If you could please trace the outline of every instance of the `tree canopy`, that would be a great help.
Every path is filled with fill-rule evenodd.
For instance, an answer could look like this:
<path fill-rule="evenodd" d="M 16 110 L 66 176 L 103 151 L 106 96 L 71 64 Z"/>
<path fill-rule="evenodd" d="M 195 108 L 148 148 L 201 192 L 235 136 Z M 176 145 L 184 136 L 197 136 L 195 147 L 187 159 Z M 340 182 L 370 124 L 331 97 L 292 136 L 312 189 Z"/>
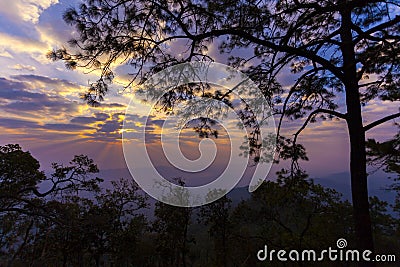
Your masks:
<path fill-rule="evenodd" d="M 367 183 L 365 133 L 371 129 L 400 116 L 400 113 L 386 114 L 375 122 L 363 126 L 363 105 L 367 105 L 371 100 L 388 101 L 399 101 L 400 67 L 400 26 L 399 5 L 396 1 L 384 0 L 295 0 L 281 1 L 229 0 L 203 1 L 179 0 L 163 1 L 117 0 L 113 1 L 85 0 L 79 7 L 66 10 L 64 20 L 76 29 L 77 36 L 69 42 L 70 49 L 63 48 L 49 52 L 49 58 L 64 60 L 68 68 L 84 67 L 102 71 L 99 80 L 92 84 L 83 97 L 89 104 L 96 105 L 103 99 L 115 75 L 113 68 L 114 64 L 127 63 L 132 66 L 132 80 L 126 87 L 145 81 L 150 75 L 171 65 L 196 60 L 214 60 L 215 54 L 210 52 L 211 48 L 228 55 L 227 63 L 245 72 L 257 84 L 278 117 L 278 133 L 285 117 L 292 119 L 303 119 L 303 124 L 294 135 L 291 158 L 299 159 L 296 147 L 297 137 L 309 123 L 319 119 L 336 118 L 345 120 L 349 132 L 352 199 L 356 233 L 359 248 L 374 250 L 369 209 Z M 282 85 L 282 74 L 293 72 L 290 86 Z M 296 164 L 292 164 L 292 174 L 300 167 Z"/>
<path fill-rule="evenodd" d="M 107 178 L 113 181 L 107 187 L 97 179 L 97 187 L 90 187 L 84 194 L 67 189 L 45 196 L 31 196 L 30 200 L 36 203 L 51 216 L 47 216 L 34 206 L 25 206 L 23 210 L 7 210 L 8 202 L 0 202 L 0 264 L 7 266 L 169 266 L 265 266 L 265 262 L 257 261 L 256 253 L 266 245 L 271 249 L 279 250 L 302 249 L 313 249 L 317 251 L 334 246 L 338 237 L 344 237 L 353 247 L 355 239 L 355 230 L 353 225 L 351 204 L 336 191 L 316 184 L 303 173 L 297 173 L 298 179 L 287 179 L 291 174 L 287 171 L 281 171 L 277 181 L 264 182 L 259 189 L 251 193 L 239 188 L 235 194 L 240 193 L 240 198 L 228 195 L 210 204 L 197 208 L 174 207 L 161 202 L 152 204 L 132 180 Z M 399 216 L 392 213 L 400 211 L 398 206 L 391 207 L 385 202 L 374 197 L 370 199 L 371 207 L 372 228 L 377 246 L 376 253 L 383 255 L 395 255 L 400 247 L 399 238 Z M 40 163 L 18 145 L 7 145 L 3 148 L 18 148 L 12 156 L 15 162 L 30 160 L 35 163 Z M 348 266 L 348 262 L 307 262 L 306 266 Z M 2 160 L 0 166 L 5 173 L 12 171 L 15 167 Z M 287 266 L 288 262 L 273 261 L 273 266 Z M 387 262 L 387 266 L 397 266 L 395 262 Z M 1 200 L 5 199 L 4 191 L 0 191 Z M 28 175 L 32 169 L 25 165 Z M 300 266 L 302 262 L 291 262 Z M 184 186 L 182 180 L 177 181 Z"/>

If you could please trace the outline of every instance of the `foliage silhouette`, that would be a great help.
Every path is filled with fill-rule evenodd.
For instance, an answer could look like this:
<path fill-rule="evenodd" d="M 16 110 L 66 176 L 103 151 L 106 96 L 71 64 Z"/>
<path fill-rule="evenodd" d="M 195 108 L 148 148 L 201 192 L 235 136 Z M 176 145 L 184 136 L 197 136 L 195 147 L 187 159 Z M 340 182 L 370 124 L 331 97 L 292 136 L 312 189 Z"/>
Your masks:
<path fill-rule="evenodd" d="M 0 215 L 0 265 L 9 266 L 222 266 L 265 266 L 264 262 L 257 261 L 256 254 L 265 244 L 274 249 L 310 249 L 321 250 L 334 245 L 338 237 L 345 236 L 349 244 L 354 245 L 355 237 L 350 203 L 341 199 L 341 195 L 333 189 L 329 189 L 313 183 L 304 172 L 298 172 L 294 177 L 289 170 L 282 170 L 279 174 L 277 182 L 265 182 L 246 199 L 234 206 L 228 195 L 215 202 L 197 209 L 176 207 L 159 202 L 155 204 L 153 216 L 142 213 L 150 206 L 143 193 L 131 180 L 121 179 L 114 181 L 108 189 L 102 189 L 99 181 L 86 192 L 65 189 L 46 196 L 30 196 L 51 216 L 47 216 L 37 211 L 35 206 L 27 206 L 22 210 L 6 210 L 3 206 Z M 373 231 L 377 246 L 377 253 L 396 253 L 400 247 L 398 235 L 399 231 L 399 216 L 395 217 L 388 212 L 390 208 L 388 204 L 375 197 L 370 200 Z M 13 162 L 31 162 L 33 166 L 26 164 L 22 166 L 27 168 L 27 182 L 31 181 L 30 170 L 37 170 L 39 163 L 27 152 L 23 152 L 19 146 L 6 146 L 12 155 Z M 349 266 L 347 262 L 317 262 L 315 266 Z M 11 161 L 1 160 L 0 168 L 8 173 Z M 287 266 L 287 263 L 275 261 L 273 266 Z M 19 185 L 24 184 L 24 177 L 16 175 L 21 178 Z M 292 266 L 303 266 L 300 261 Z M 305 266 L 312 266 L 312 262 L 307 262 Z M 182 179 L 177 181 L 184 186 Z M 7 201 L 1 205 L 10 205 Z M 394 207 L 394 211 L 398 211 L 398 207 Z"/>
<path fill-rule="evenodd" d="M 297 143 L 297 137 L 309 123 L 319 119 L 337 118 L 345 120 L 349 132 L 350 148 L 350 163 L 353 209 L 358 248 L 363 249 L 374 249 L 370 220 L 367 185 L 365 132 L 387 121 L 400 116 L 400 112 L 388 115 L 367 125 L 363 125 L 362 106 L 374 99 L 385 101 L 399 101 L 399 93 L 399 30 L 400 16 L 398 16 L 399 6 L 396 2 L 384 0 L 343 0 L 238 1 L 161 1 L 119 0 L 114 2 L 86 0 L 77 9 L 71 8 L 64 13 L 64 20 L 75 27 L 78 36 L 69 42 L 70 50 L 63 48 L 49 53 L 49 58 L 63 60 L 68 68 L 83 67 L 102 70 L 99 80 L 91 85 L 87 93 L 82 96 L 89 104 L 98 105 L 103 99 L 114 76 L 113 67 L 115 63 L 125 62 L 132 66 L 133 76 L 128 86 L 145 81 L 150 75 L 171 65 L 194 60 L 213 60 L 208 51 L 210 46 L 217 46 L 221 53 L 229 54 L 229 64 L 246 72 L 252 80 L 256 81 L 265 96 L 281 117 L 279 124 L 280 129 L 284 118 L 296 119 L 305 118 L 304 123 L 294 135 L 293 148 Z M 288 87 L 280 85 L 279 75 L 290 70 L 293 74 L 293 84 Z M 339 96 L 345 95 L 345 113 L 338 111 Z M 295 173 L 298 166 L 294 164 L 291 171 Z M 296 149 L 292 153 L 296 159 Z"/>

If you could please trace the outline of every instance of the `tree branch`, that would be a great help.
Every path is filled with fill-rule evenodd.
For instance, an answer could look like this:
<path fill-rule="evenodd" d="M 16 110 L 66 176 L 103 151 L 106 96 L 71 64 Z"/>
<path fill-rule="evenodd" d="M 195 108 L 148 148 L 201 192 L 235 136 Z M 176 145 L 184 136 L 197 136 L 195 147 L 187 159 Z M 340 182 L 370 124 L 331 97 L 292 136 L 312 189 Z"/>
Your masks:
<path fill-rule="evenodd" d="M 322 68 L 314 68 L 306 72 L 301 76 L 299 77 L 295 83 L 291 88 L 284 102 L 281 115 L 279 121 L 277 129 L 277 138 L 279 137 L 280 133 L 281 127 L 285 113 L 286 113 L 287 105 L 291 96 L 296 89 L 296 88 L 301 82 L 301 81 L 309 75 L 313 73 L 315 73 L 315 74 L 324 69 Z"/>
<path fill-rule="evenodd" d="M 304 50 L 297 47 L 288 46 L 284 45 L 279 45 L 264 39 L 260 39 L 247 32 L 241 30 L 236 28 L 226 29 L 213 30 L 197 35 L 190 35 L 189 38 L 197 41 L 212 37 L 217 37 L 227 35 L 231 35 L 240 37 L 248 40 L 256 44 L 262 45 L 271 49 L 292 55 L 303 57 L 318 63 L 323 67 L 328 70 L 332 73 L 339 79 L 343 81 L 343 74 L 340 68 L 333 64 L 328 60 L 311 51 L 304 49 Z"/>
<path fill-rule="evenodd" d="M 365 126 L 363 128 L 365 132 L 375 127 L 392 119 L 394 119 L 398 117 L 400 117 L 400 112 L 385 117 L 380 119 Z"/>
<path fill-rule="evenodd" d="M 347 119 L 347 114 L 345 114 L 331 110 L 319 108 L 310 113 L 308 117 L 302 126 L 294 135 L 294 143 L 296 143 L 296 140 L 298 136 L 306 127 L 310 121 L 313 117 L 314 116 L 319 113 L 324 113 L 332 115 L 342 119 Z"/>

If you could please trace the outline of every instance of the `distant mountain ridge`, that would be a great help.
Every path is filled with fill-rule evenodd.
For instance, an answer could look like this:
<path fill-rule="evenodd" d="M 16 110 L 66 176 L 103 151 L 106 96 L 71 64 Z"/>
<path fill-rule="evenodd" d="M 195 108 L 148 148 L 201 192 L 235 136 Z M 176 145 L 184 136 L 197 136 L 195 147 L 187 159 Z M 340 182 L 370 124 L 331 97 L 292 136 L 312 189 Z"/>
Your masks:
<path fill-rule="evenodd" d="M 343 195 L 343 198 L 351 201 L 350 173 L 346 172 L 339 172 L 317 177 L 309 176 L 317 184 L 321 184 L 322 186 L 334 189 Z M 381 171 L 379 171 L 369 176 L 368 180 L 370 196 L 377 196 L 380 200 L 386 201 L 390 204 L 394 203 L 396 194 L 395 192 L 386 190 L 389 185 L 393 183 L 393 180 L 387 179 L 390 175 Z M 121 178 L 130 178 L 131 174 L 127 168 L 123 169 L 117 169 L 101 170 L 97 177 L 103 178 L 105 182 L 104 186 L 109 188 L 111 180 L 117 180 Z M 242 187 L 238 186 L 231 191 L 228 195 L 232 200 L 235 205 L 242 200 L 248 199 L 250 195 L 247 187 Z"/>

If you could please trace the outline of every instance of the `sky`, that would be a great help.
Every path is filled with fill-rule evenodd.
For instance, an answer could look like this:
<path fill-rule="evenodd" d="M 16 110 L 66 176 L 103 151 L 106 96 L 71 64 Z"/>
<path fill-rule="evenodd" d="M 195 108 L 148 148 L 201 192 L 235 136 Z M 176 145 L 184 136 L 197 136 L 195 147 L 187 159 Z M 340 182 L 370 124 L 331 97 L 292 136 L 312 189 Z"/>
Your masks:
<path fill-rule="evenodd" d="M 74 35 L 74 29 L 65 24 L 62 19 L 62 13 L 69 7 L 77 4 L 79 0 L 0 0 L 0 145 L 11 143 L 18 143 L 40 161 L 44 170 L 49 169 L 52 162 L 68 162 L 74 155 L 84 154 L 94 159 L 101 169 L 117 169 L 126 168 L 121 142 L 122 127 L 125 120 L 130 120 L 140 125 L 145 119 L 145 114 L 138 113 L 125 117 L 126 108 L 131 100 L 138 103 L 130 94 L 121 92 L 122 84 L 126 79 L 130 67 L 122 66 L 118 68 L 116 80 L 104 102 L 100 107 L 90 107 L 78 97 L 86 90 L 89 83 L 96 80 L 96 74 L 79 69 L 74 71 L 67 70 L 61 62 L 52 62 L 45 56 L 48 51 L 65 46 L 67 41 Z M 306 146 L 310 161 L 304 164 L 308 172 L 315 176 L 348 171 L 349 154 L 346 125 L 341 121 L 334 120 L 315 123 L 305 130 L 298 141 Z M 365 115 L 364 120 L 366 124 L 387 114 L 398 111 L 398 103 L 382 103 L 378 101 L 373 101 L 364 108 Z M 383 140 L 392 137 L 396 130 L 391 121 L 369 132 L 368 136 Z M 286 122 L 282 133 L 287 136 L 291 136 L 302 122 Z M 212 46 L 210 50 L 217 62 L 224 63 L 225 56 L 220 56 Z M 189 159 L 199 151 L 186 148 Z M 159 131 L 160 126 L 154 118 L 153 132 Z M 272 170 L 277 170 L 281 166 L 273 166 Z"/>

